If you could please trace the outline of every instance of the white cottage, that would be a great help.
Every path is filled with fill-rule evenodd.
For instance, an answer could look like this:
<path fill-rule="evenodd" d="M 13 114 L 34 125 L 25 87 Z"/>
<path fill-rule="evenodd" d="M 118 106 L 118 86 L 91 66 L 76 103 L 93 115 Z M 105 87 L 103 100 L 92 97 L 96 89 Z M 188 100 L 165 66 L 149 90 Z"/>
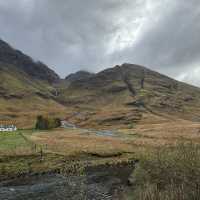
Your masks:
<path fill-rule="evenodd" d="M 17 131 L 17 127 L 16 126 L 12 124 L 10 125 L 6 125 L 0 124 L 0 132 L 10 132 Z"/>

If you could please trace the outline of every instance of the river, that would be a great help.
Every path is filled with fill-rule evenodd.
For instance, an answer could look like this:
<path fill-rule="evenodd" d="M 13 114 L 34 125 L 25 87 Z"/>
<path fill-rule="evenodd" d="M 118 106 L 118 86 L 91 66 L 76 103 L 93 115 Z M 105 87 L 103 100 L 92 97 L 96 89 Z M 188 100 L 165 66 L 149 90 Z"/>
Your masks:
<path fill-rule="evenodd" d="M 58 174 L 47 174 L 31 176 L 27 177 L 19 178 L 15 180 L 10 180 L 0 183 L 0 200 L 105 200 L 112 200 L 110 199 L 119 200 L 123 200 L 123 191 L 128 185 L 128 179 L 130 175 L 134 168 L 134 162 L 128 164 L 124 163 L 115 165 L 103 165 L 92 167 L 87 168 L 82 176 L 77 175 L 65 176 Z"/>

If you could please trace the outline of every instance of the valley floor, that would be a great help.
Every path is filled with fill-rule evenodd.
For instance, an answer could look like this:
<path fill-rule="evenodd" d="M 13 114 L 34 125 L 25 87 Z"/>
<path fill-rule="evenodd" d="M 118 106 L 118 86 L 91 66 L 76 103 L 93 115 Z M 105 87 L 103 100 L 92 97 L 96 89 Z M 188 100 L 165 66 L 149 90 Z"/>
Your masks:
<path fill-rule="evenodd" d="M 128 179 L 124 166 L 129 166 L 137 160 L 141 152 L 152 152 L 159 147 L 165 147 L 174 146 L 179 143 L 184 142 L 188 142 L 199 143 L 200 139 L 200 124 L 181 120 L 173 122 L 168 121 L 158 124 L 139 124 L 131 129 L 116 130 L 110 131 L 98 131 L 75 128 L 67 129 L 58 129 L 47 131 L 22 130 L 14 133 L 0 133 L 0 198 L 8 195 L 7 199 L 18 199 L 22 198 L 26 190 L 30 190 L 26 199 L 33 199 L 32 195 L 38 192 L 38 196 L 42 194 L 52 195 L 53 199 L 56 194 L 51 194 L 52 187 L 58 188 L 59 184 L 65 182 L 69 191 L 69 187 L 74 188 L 75 194 L 77 185 L 80 181 L 74 181 L 80 178 L 84 185 L 86 180 L 88 188 L 83 190 L 84 194 L 90 195 L 90 187 L 96 187 L 97 191 L 101 189 L 101 193 L 107 195 L 111 200 L 114 194 L 123 200 L 120 188 L 127 187 Z M 120 176 L 113 174 L 110 179 L 108 175 L 111 168 L 118 166 L 115 169 Z M 24 186 L 22 183 L 26 180 L 31 183 Z M 135 166 L 132 164 L 129 172 L 133 171 Z M 109 185 L 109 190 L 105 190 L 104 185 Z M 104 199 L 97 196 L 90 199 Z M 79 199 L 72 195 L 69 199 Z M 38 182 L 34 181 L 39 175 Z M 19 195 L 13 197 L 16 192 Z M 92 180 L 91 185 L 87 182 Z M 125 176 L 125 180 L 120 179 Z M 27 179 L 29 176 L 34 178 Z M 66 182 L 70 179 L 73 181 Z M 48 179 L 50 181 L 44 182 Z M 65 193 L 68 191 L 61 191 Z"/>

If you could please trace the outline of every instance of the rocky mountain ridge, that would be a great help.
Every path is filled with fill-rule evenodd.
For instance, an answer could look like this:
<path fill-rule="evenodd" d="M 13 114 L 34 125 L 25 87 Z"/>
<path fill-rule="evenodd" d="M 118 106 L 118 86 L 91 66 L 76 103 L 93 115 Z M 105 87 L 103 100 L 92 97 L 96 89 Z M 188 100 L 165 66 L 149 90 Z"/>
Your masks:
<path fill-rule="evenodd" d="M 0 59 L 1 63 L 3 63 L 14 66 L 18 69 L 26 73 L 31 77 L 35 79 L 41 80 L 45 80 L 49 82 L 49 83 L 53 83 L 59 81 L 59 76 L 52 70 L 44 64 L 41 62 L 36 62 L 30 57 L 24 54 L 20 51 L 15 49 L 12 47 L 7 43 L 1 40 L 0 41 Z"/>
<path fill-rule="evenodd" d="M 63 80 L 54 72 L 44 64 L 34 62 L 30 57 L 11 47 L 6 43 L 0 40 L 0 117 L 9 117 L 20 121 L 21 127 L 25 123 L 30 125 L 33 124 L 35 119 L 38 114 L 53 115 L 64 118 L 68 121 L 82 127 L 97 128 L 101 127 L 107 129 L 125 127 L 123 128 L 131 127 L 138 123 L 155 123 L 159 121 L 172 120 L 178 119 L 183 120 L 200 121 L 200 89 L 196 87 L 180 82 L 142 66 L 127 63 L 106 69 L 100 72 L 95 74 L 84 71 L 80 71 L 70 75 Z"/>
<path fill-rule="evenodd" d="M 199 107 L 200 103 L 200 89 L 173 79 L 148 69 L 142 66 L 125 63 L 125 64 L 104 70 L 96 74 L 91 77 L 73 82 L 65 89 L 63 97 L 66 106 L 77 108 L 77 112 L 82 111 L 78 116 L 72 118 L 72 122 L 90 125 L 88 124 L 111 126 L 117 124 L 129 125 L 140 122 L 146 118 L 153 118 L 161 120 L 168 119 L 174 120 L 174 118 L 188 120 L 200 121 L 200 111 Z"/>
<path fill-rule="evenodd" d="M 87 71 L 85 71 L 81 70 L 75 73 L 70 74 L 64 79 L 67 81 L 72 82 L 79 81 L 85 79 L 90 78 L 96 74 L 92 73 L 91 73 Z"/>

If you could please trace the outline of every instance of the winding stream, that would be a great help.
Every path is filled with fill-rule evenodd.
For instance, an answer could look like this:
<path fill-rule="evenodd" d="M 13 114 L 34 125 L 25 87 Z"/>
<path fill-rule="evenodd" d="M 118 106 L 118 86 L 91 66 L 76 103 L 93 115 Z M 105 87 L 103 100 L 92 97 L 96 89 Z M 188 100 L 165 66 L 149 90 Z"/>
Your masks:
<path fill-rule="evenodd" d="M 65 124 L 63 124 L 62 128 L 67 129 L 73 129 L 82 130 L 80 131 L 84 134 L 94 134 L 98 136 L 113 137 L 124 137 L 124 134 L 121 133 L 117 131 L 109 130 L 100 130 L 86 129 L 77 127 L 77 126 L 66 121 Z"/>

